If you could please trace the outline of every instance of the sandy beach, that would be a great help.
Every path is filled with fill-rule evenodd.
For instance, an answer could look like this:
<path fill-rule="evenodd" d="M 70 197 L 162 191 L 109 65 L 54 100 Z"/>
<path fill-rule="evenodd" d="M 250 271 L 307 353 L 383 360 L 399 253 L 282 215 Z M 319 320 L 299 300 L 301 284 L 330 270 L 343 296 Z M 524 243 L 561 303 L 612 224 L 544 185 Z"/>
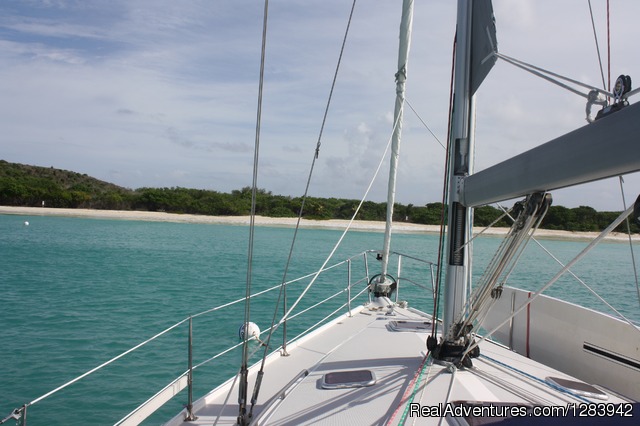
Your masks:
<path fill-rule="evenodd" d="M 97 219 L 131 220 L 187 223 L 239 225 L 245 226 L 249 224 L 250 220 L 249 216 L 212 216 L 155 212 L 78 209 L 0 206 L 0 214 L 23 216 L 52 216 L 75 217 Z M 546 239 L 579 240 L 587 241 L 596 237 L 599 233 L 593 232 L 575 232 L 539 229 L 535 234 L 536 238 Z M 306 228 L 344 230 L 349 224 L 349 220 L 317 220 L 301 219 L 300 227 Z M 399 222 L 393 225 L 393 233 L 416 233 L 435 234 L 439 233 L 439 227 L 435 225 L 425 225 Z M 255 221 L 257 226 L 286 227 L 295 227 L 297 218 L 277 218 L 257 216 Z M 354 221 L 350 228 L 356 231 L 383 232 L 385 227 L 384 221 Z M 623 233 L 611 233 L 606 239 L 610 241 L 617 241 L 624 242 L 629 240 L 628 235 Z M 509 230 L 505 228 L 491 228 L 484 231 L 483 235 L 503 235 Z M 640 235 L 631 235 L 634 242 L 640 241 Z M 474 228 L 474 234 L 481 232 L 483 228 Z"/>

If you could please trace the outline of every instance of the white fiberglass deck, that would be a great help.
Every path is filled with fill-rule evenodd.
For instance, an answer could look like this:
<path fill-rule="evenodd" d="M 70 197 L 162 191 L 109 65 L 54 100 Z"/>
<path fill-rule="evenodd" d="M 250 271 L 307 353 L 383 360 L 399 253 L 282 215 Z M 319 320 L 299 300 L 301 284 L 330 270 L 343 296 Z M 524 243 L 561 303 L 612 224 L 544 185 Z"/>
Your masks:
<path fill-rule="evenodd" d="M 319 424 L 398 424 L 405 415 L 412 424 L 437 424 L 441 419 L 428 416 L 418 416 L 416 409 L 429 410 L 441 404 L 458 401 L 503 402 L 532 405 L 565 407 L 572 403 L 600 402 L 561 392 L 543 382 L 547 376 L 565 378 L 569 376 L 521 356 L 498 344 L 486 341 L 481 344 L 481 356 L 473 360 L 474 368 L 457 370 L 434 363 L 425 367 L 414 390 L 412 383 L 419 373 L 427 351 L 425 341 L 430 330 L 394 331 L 390 325 L 392 321 L 428 321 L 427 317 L 417 311 L 395 307 L 392 315 L 387 315 L 389 310 L 384 306 L 370 305 L 353 311 L 352 317 L 344 316 L 289 346 L 289 356 L 283 357 L 276 353 L 268 359 L 259 400 L 254 410 L 253 424 L 286 425 Z M 193 404 L 198 420 L 182 423 L 184 412 L 168 424 L 210 425 L 215 424 L 237 424 L 237 385 L 231 380 Z M 376 376 L 376 384 L 366 387 L 339 389 L 322 389 L 321 384 L 324 373 L 368 369 Z M 630 402 L 609 393 L 607 403 Z M 462 418 L 446 418 L 450 424 L 466 424 Z M 249 382 L 251 395 L 256 370 L 252 367 Z M 406 409 L 410 399 L 413 404 L 414 410 Z"/>

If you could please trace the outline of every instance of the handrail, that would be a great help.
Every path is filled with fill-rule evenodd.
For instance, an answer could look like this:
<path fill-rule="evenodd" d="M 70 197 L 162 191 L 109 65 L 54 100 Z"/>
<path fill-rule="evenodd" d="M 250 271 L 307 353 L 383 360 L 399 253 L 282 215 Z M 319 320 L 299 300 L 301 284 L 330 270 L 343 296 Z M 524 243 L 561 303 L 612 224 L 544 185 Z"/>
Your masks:
<path fill-rule="evenodd" d="M 320 320 L 290 340 L 289 342 L 294 342 L 307 334 L 312 330 L 319 326 L 338 312 L 345 308 L 348 304 L 346 302 Z M 366 287 L 358 293 L 353 299 L 357 298 L 365 292 L 367 289 Z"/>
<path fill-rule="evenodd" d="M 418 258 L 413 256 L 394 251 L 391 252 L 391 253 L 403 258 L 407 258 L 412 260 L 430 265 L 435 266 L 437 265 L 437 263 Z M 376 252 L 378 251 L 373 251 L 369 250 L 368 252 Z"/>
<path fill-rule="evenodd" d="M 191 320 L 237 304 L 245 301 L 246 297 L 242 297 L 195 314 L 181 320 L 149 338 L 73 379 L 14 410 L 5 418 L 0 420 L 0 425 L 12 419 L 26 423 L 26 416 L 27 408 L 53 395 L 135 351 Z M 335 293 L 316 303 L 292 315 L 289 319 L 295 318 L 338 297 L 346 292 L 348 301 L 289 341 L 295 341 L 323 323 L 345 307 L 350 307 L 351 302 L 355 300 L 368 290 L 368 284 L 353 297 L 351 297 L 351 288 L 369 282 L 367 275 L 351 282 L 351 261 L 358 259 L 363 262 L 365 269 L 365 275 L 368 274 L 367 254 L 379 253 L 379 250 L 366 250 L 337 263 L 325 267 L 319 271 L 287 281 L 284 285 L 290 285 L 311 277 L 324 273 L 345 264 L 349 266 L 349 272 L 346 286 Z M 164 388 L 123 418 L 117 424 L 130 424 L 132 417 L 141 421 L 162 405 L 154 404 L 158 400 L 167 401 L 186 387 L 191 388 L 191 380 L 186 379 L 193 371 L 239 347 L 242 343 L 231 346 L 204 361 L 190 367 L 187 371 L 181 374 Z M 254 298 L 280 288 L 281 284 L 250 294 L 249 298 Z M 407 255 L 391 252 L 395 255 L 431 265 L 435 264 Z M 402 280 L 409 282 L 419 287 L 424 287 L 402 276 Z M 147 405 L 158 405 L 151 410 L 147 410 Z M 139 417 L 140 412 L 146 413 L 144 418 Z"/>
<path fill-rule="evenodd" d="M 103 368 L 152 341 L 172 330 L 188 320 L 188 318 L 173 325 L 166 329 L 143 342 L 133 347 L 117 356 L 90 370 L 66 383 L 26 404 L 26 406 L 32 406 L 76 382 Z"/>

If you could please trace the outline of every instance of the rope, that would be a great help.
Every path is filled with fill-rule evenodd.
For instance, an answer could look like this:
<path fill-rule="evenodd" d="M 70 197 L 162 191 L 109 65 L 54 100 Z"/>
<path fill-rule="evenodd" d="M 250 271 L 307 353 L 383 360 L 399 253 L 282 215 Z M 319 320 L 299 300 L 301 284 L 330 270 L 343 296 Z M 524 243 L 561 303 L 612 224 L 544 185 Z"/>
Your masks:
<path fill-rule="evenodd" d="M 445 230 L 445 206 L 448 199 L 449 169 L 451 161 L 447 160 L 445 166 L 443 182 L 442 201 L 442 205 L 440 221 L 440 229 L 438 249 L 437 264 L 438 265 L 434 293 L 432 321 L 433 325 L 430 337 L 435 338 L 437 326 L 436 325 L 438 314 L 442 276 L 444 272 L 443 262 L 444 254 Z M 454 86 L 455 64 L 455 59 L 457 43 L 457 32 L 454 36 L 452 51 L 450 82 L 449 116 L 448 121 L 447 146 L 446 148 L 447 158 L 450 158 L 451 142 L 451 131 L 453 108 Z"/>
<path fill-rule="evenodd" d="M 406 96 L 404 101 L 406 102 L 406 103 L 426 129 L 434 138 L 442 148 L 446 150 L 446 147 L 434 133 L 420 115 L 414 108 L 410 103 Z"/>
<path fill-rule="evenodd" d="M 591 403 L 590 400 L 567 389 L 548 382 L 530 374 L 522 370 L 516 368 L 507 364 L 485 355 L 481 353 L 481 357 L 490 361 L 527 377 L 540 383 L 544 384 L 553 389 L 567 394 L 573 397 L 586 403 Z"/>
<path fill-rule="evenodd" d="M 508 211 L 503 209 L 503 214 L 497 218 L 492 222 L 475 235 L 460 247 L 456 250 L 456 252 L 460 251 L 468 245 L 474 240 L 488 230 L 505 217 L 507 216 L 512 209 L 508 210 Z"/>
<path fill-rule="evenodd" d="M 0 425 L 3 424 L 12 419 L 16 421 L 16 425 L 21 419 L 22 414 L 22 410 L 26 407 L 22 407 L 19 409 L 14 409 L 8 416 L 3 419 L 0 419 Z"/>
<path fill-rule="evenodd" d="M 494 54 L 499 58 L 511 64 L 535 75 L 559 86 L 573 93 L 588 99 L 589 95 L 581 92 L 565 84 L 553 79 L 552 77 L 566 81 L 576 85 L 602 94 L 611 98 L 615 96 L 611 93 L 604 90 L 558 74 L 550 71 L 527 63 L 497 52 Z"/>
<path fill-rule="evenodd" d="M 321 271 L 331 259 L 341 244 L 344 238 L 350 229 L 353 223 L 369 193 L 376 179 L 391 144 L 392 138 L 390 137 L 373 176 L 362 198 L 350 220 L 337 242 L 320 268 L 314 275 L 311 281 L 300 295 L 296 301 L 283 317 L 278 324 L 279 327 L 289 316 L 293 310 L 315 282 Z M 398 124 L 398 121 L 395 121 L 393 131 Z"/>
<path fill-rule="evenodd" d="M 611 53 L 610 30 L 610 7 L 609 9 L 610 4 L 609 0 L 607 0 L 607 7 L 606 5 L 607 13 L 607 44 L 608 56 L 607 60 L 608 64 L 608 84 L 607 89 L 610 93 L 611 89 Z"/>
<path fill-rule="evenodd" d="M 299 212 L 287 260 L 284 269 L 281 288 L 275 306 L 270 329 L 265 345 L 259 373 L 257 377 L 261 377 L 263 373 L 270 342 L 274 332 L 283 321 L 281 321 L 275 327 L 277 312 L 282 299 L 285 311 L 284 319 L 291 310 L 287 311 L 286 304 L 286 289 L 285 285 L 299 229 L 315 166 L 315 163 L 318 158 L 321 145 L 323 131 L 325 126 L 332 97 L 335 87 L 339 70 L 347 39 L 356 3 L 356 0 L 354 0 L 351 9 L 341 48 L 324 114 L 316 146 Z M 253 410 L 259 391 L 259 383 L 257 379 L 249 417 L 252 416 Z M 283 327 L 284 331 L 283 336 L 283 347 L 286 353 L 286 321 Z M 325 262 L 321 269 L 327 264 Z M 266 20 L 265 22 L 265 32 L 266 30 Z"/>
<path fill-rule="evenodd" d="M 451 369 L 451 379 L 447 393 L 444 403 L 445 405 L 449 403 L 453 389 L 453 388 L 455 381 L 455 377 L 458 370 L 453 364 L 450 364 L 449 367 Z M 441 417 L 438 426 L 442 424 L 444 417 Z"/>
<path fill-rule="evenodd" d="M 260 372 L 263 372 L 266 360 L 268 344 L 274 332 L 280 325 L 284 324 L 283 343 L 286 352 L 286 321 L 290 314 L 310 288 L 315 282 L 321 271 L 329 261 L 341 243 L 344 237 L 350 228 L 352 223 L 359 211 L 366 198 L 381 167 L 384 158 L 391 142 L 390 139 L 372 180 L 362 200 L 358 206 L 354 214 L 347 227 L 331 252 L 321 267 L 301 294 L 291 307 L 287 310 L 286 303 L 286 289 L 283 285 L 277 301 L 272 320 L 271 330 L 268 336 L 263 355 Z M 321 126 L 304 193 L 288 257 L 283 275 L 282 283 L 286 282 L 286 278 L 290 265 L 297 237 L 306 199 L 307 199 L 316 160 L 318 159 L 321 145 L 322 136 L 328 114 L 329 109 L 339 70 L 356 4 L 356 0 L 354 0 L 352 5 L 339 56 Z M 284 292 L 284 306 L 285 312 L 281 320 L 274 327 L 277 311 Z M 394 126 L 394 131 L 398 124 L 397 120 Z M 253 400 L 251 410 L 253 410 Z M 254 395 L 257 397 L 257 391 Z"/>
<path fill-rule="evenodd" d="M 417 384 L 419 384 L 426 368 L 432 365 L 431 360 L 430 352 L 428 352 L 423 359 L 423 360 L 402 397 L 398 406 L 386 423 L 386 425 L 391 424 L 399 411 L 402 405 L 406 403 L 405 409 L 399 421 L 398 425 L 404 425 L 410 406 L 414 399 L 418 388 Z M 409 392 L 411 392 L 411 396 L 407 398 Z"/>
<path fill-rule="evenodd" d="M 234 375 L 233 381 L 231 385 L 223 403 L 220 408 L 217 416 L 213 423 L 214 426 L 217 425 L 225 409 L 229 402 L 232 392 L 239 377 L 241 376 L 240 371 Z M 261 347 L 259 346 L 254 349 L 250 355 L 251 358 L 259 349 Z M 252 338 L 258 341 L 263 344 L 257 337 L 253 336 Z M 238 346 L 238 345 L 228 349 L 230 350 Z M 251 412 L 249 416 L 251 418 Z"/>
<path fill-rule="evenodd" d="M 602 61 L 601 57 L 596 29 L 591 1 L 589 0 L 588 2 L 591 20 L 594 36 L 595 43 L 600 69 L 601 76 L 604 90 L 608 87 L 605 82 L 605 79 Z"/>
<path fill-rule="evenodd" d="M 52 395 L 89 375 L 97 371 L 121 358 L 153 340 L 163 335 L 189 320 L 186 317 L 185 319 L 175 324 L 146 340 L 115 357 L 90 370 L 66 383 L 26 404 L 25 407 L 34 405 L 44 399 Z"/>
<path fill-rule="evenodd" d="M 310 169 L 301 203 L 301 204 L 288 256 L 283 273 L 282 283 L 282 287 L 275 305 L 274 314 L 272 320 L 272 328 L 275 323 L 277 313 L 281 300 L 284 300 L 283 304 L 285 312 L 287 311 L 286 302 L 286 288 L 284 285 L 286 281 L 296 242 L 305 204 L 307 198 L 316 161 L 319 155 L 323 131 L 326 121 L 342 58 L 356 3 L 356 0 L 354 0 L 352 4 L 351 10 L 344 36 L 329 95 L 324 113 L 321 127 L 311 164 Z M 283 346 L 286 352 L 286 323 L 284 323 L 283 342 Z M 263 370 L 267 354 L 266 348 L 262 360 L 261 371 Z M 273 333 L 269 333 L 266 343 L 269 343 Z"/>
<path fill-rule="evenodd" d="M 0 425 L 14 417 L 14 413 L 20 414 L 29 406 L 34 405 L 73 384 L 135 351 L 173 330 L 189 320 L 187 317 L 124 352 L 58 387 L 37 398 L 17 409 L 4 419 L 0 419 Z M 192 315 L 193 319 L 219 310 L 244 301 L 245 297 L 238 299 Z M 241 342 L 194 366 L 193 371 L 229 352 L 234 349 L 238 348 L 243 343 Z M 249 298 L 253 298 L 274 290 L 280 288 L 280 284 L 252 294 Z M 286 285 L 294 283 L 313 276 L 313 274 L 309 274 L 287 282 Z M 324 272 L 340 266 L 346 263 L 346 261 L 341 261 L 322 270 Z M 315 305 L 314 307 L 329 300 L 345 292 L 343 290 Z M 351 299 L 353 300 L 357 298 L 367 289 L 366 287 Z M 351 259 L 361 256 L 365 252 L 352 256 Z M 309 308 L 291 317 L 292 318 L 309 310 Z"/>
<path fill-rule="evenodd" d="M 529 196 L 525 201 L 515 204 L 521 207 L 521 211 L 510 230 L 493 257 L 481 278 L 478 286 L 469 298 L 456 323 L 462 323 L 457 335 L 467 333 L 467 327 L 473 324 L 496 300 L 493 296 L 493 290 L 503 285 L 508 279 L 529 242 L 532 235 L 537 229 L 545 215 L 549 205 L 548 198 L 544 195 L 541 196 Z"/>
<path fill-rule="evenodd" d="M 640 303 L 640 284 L 638 279 L 638 275 L 637 268 L 633 246 L 630 225 L 628 217 L 626 219 L 627 232 L 630 248 L 630 252 L 631 256 L 634 275 L 639 305 Z M 622 199 L 623 205 L 626 210 L 626 198 L 624 192 L 623 184 L 624 180 L 622 176 L 619 176 L 619 180 Z"/>
<path fill-rule="evenodd" d="M 530 298 L 511 314 L 506 317 L 505 319 L 477 341 L 470 345 L 465 351 L 462 356 L 463 357 L 480 344 L 480 343 L 499 329 L 521 312 L 542 294 L 546 290 L 552 285 L 573 266 L 577 263 L 599 243 L 629 215 L 633 212 L 634 206 L 631 206 L 625 211 L 615 220 L 597 237 L 563 268 L 548 282 Z"/>
<path fill-rule="evenodd" d="M 263 26 L 259 82 L 254 154 L 252 188 L 251 211 L 250 217 L 246 283 L 245 292 L 246 294 L 244 318 L 245 330 L 249 329 L 248 324 L 250 320 L 250 300 L 253 256 L 257 191 L 261 117 L 263 91 L 265 58 L 268 15 L 268 0 L 265 0 L 264 7 Z M 238 423 L 247 425 L 250 421 L 250 412 L 248 418 L 246 413 L 247 393 L 248 369 L 248 362 L 249 356 L 248 351 L 249 333 L 244 334 L 240 374 L 239 395 L 239 408 Z"/>
<path fill-rule="evenodd" d="M 557 405 L 556 398 L 550 398 L 549 395 L 542 395 L 537 386 L 533 387 L 523 387 L 524 383 L 519 385 L 515 383 L 515 380 L 510 380 L 509 385 L 509 391 L 513 398 L 519 398 L 533 405 L 547 406 L 552 405 Z M 504 371 L 500 368 L 497 368 L 495 372 L 488 372 L 486 368 L 482 369 L 475 366 L 466 371 L 500 387 L 504 385 L 505 379 Z M 486 360 L 482 362 L 489 364 Z"/>
<path fill-rule="evenodd" d="M 640 333 L 640 331 L 633 322 L 621 313 L 594 290 L 580 278 L 572 271 L 568 268 L 567 273 L 568 273 L 589 291 L 598 299 L 616 314 L 623 320 L 629 324 L 635 331 Z M 531 239 L 547 254 L 561 267 L 564 268 L 565 264 L 563 263 L 541 243 L 534 237 Z M 512 220 L 511 216 L 509 216 Z"/>

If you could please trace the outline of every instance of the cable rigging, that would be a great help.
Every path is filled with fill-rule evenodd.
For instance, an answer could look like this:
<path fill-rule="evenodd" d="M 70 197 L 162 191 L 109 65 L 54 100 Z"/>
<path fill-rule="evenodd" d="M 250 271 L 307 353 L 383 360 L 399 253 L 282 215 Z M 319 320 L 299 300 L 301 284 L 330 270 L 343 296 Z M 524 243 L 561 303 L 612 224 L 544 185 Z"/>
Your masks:
<path fill-rule="evenodd" d="M 241 425 L 248 425 L 251 420 L 251 413 L 247 413 L 248 373 L 248 364 L 249 356 L 248 349 L 250 337 L 248 332 L 250 319 L 250 304 L 252 271 L 256 210 L 258 167 L 260 136 L 260 132 L 265 58 L 268 15 L 268 0 L 265 0 L 264 6 L 262 39 L 259 82 L 256 125 L 253 168 L 251 208 L 249 232 L 249 237 L 247 261 L 247 270 L 245 292 L 244 330 L 246 330 L 243 337 L 242 354 L 240 373 L 239 393 L 238 397 L 239 411 L 237 422 Z"/>
<path fill-rule="evenodd" d="M 591 4 L 591 0 L 588 1 L 596 48 L 602 79 L 603 87 L 610 91 L 610 80 L 611 76 L 610 71 L 611 59 L 610 54 L 611 50 L 610 27 L 610 15 L 609 0 L 607 0 L 606 13 L 607 45 L 608 59 L 608 86 L 605 82 L 604 72 L 600 52 L 593 11 Z M 629 239 L 631 257 L 635 283 L 639 304 L 640 302 L 640 285 L 631 235 L 629 219 L 627 217 L 626 222 L 627 232 Z M 626 211 L 626 200 L 624 192 L 624 180 L 622 176 L 619 176 L 619 182 L 623 207 Z"/>
<path fill-rule="evenodd" d="M 357 0 L 353 0 L 342 44 L 324 114 L 309 172 L 294 232 L 287 260 L 285 266 L 279 294 L 276 302 L 271 325 L 268 336 L 264 345 L 264 349 L 260 369 L 257 375 L 253 393 L 249 415 L 249 419 L 251 418 L 255 404 L 257 401 L 259 393 L 270 342 L 274 332 L 281 324 L 283 327 L 283 337 L 282 354 L 287 356 L 286 343 L 287 339 L 286 328 L 286 319 L 288 315 L 297 303 L 287 310 L 286 287 L 287 277 L 304 210 L 316 161 L 318 159 L 322 140 L 322 137 L 339 71 Z M 281 301 L 285 313 L 282 320 L 276 325 L 276 317 Z M 316 275 L 312 281 L 315 281 Z"/>

